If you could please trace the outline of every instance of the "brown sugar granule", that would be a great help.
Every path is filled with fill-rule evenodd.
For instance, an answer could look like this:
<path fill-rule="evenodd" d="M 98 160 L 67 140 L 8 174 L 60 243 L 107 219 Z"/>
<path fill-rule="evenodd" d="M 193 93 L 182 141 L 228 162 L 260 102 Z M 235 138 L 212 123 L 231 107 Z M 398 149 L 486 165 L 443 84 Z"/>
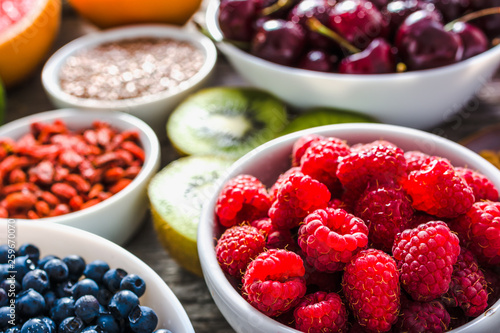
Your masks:
<path fill-rule="evenodd" d="M 67 93 L 77 97 L 102 100 L 119 100 L 151 95 L 177 87 L 197 73 L 203 65 L 205 58 L 202 51 L 188 42 L 164 38 L 138 38 L 106 43 L 70 56 L 62 67 L 59 74 L 61 89 Z"/>

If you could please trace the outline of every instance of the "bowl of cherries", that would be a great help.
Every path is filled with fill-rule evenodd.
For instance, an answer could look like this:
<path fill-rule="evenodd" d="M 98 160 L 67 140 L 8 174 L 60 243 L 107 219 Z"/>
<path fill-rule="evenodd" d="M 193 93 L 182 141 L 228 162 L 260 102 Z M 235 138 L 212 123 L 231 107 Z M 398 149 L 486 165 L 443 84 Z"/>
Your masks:
<path fill-rule="evenodd" d="M 441 123 L 465 118 L 476 109 L 475 94 L 495 73 L 500 63 L 500 2 L 495 0 L 230 0 L 214 0 L 207 6 L 206 17 L 207 32 L 216 40 L 217 46 L 240 75 L 250 83 L 273 93 L 300 111 L 320 106 L 348 109 L 367 114 L 387 123 L 424 129 L 428 129 Z"/>

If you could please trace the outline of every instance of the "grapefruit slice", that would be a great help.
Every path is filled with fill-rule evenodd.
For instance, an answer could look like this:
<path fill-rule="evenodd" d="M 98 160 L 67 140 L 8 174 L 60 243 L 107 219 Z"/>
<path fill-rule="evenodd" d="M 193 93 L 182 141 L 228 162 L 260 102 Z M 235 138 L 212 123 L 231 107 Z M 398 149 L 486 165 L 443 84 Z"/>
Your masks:
<path fill-rule="evenodd" d="M 148 186 L 148 194 L 153 222 L 158 238 L 164 247 L 179 265 L 189 271 L 198 275 L 202 275 L 197 249 L 197 230 L 203 204 L 211 197 L 219 180 L 233 162 L 233 159 L 226 159 L 218 156 L 192 155 L 177 159 L 166 166 L 154 176 Z"/>
<path fill-rule="evenodd" d="M 61 0 L 0 0 L 0 77 L 7 88 L 11 87 L 21 82 L 31 74 L 34 70 L 42 61 L 50 49 L 59 29 L 61 17 Z"/>

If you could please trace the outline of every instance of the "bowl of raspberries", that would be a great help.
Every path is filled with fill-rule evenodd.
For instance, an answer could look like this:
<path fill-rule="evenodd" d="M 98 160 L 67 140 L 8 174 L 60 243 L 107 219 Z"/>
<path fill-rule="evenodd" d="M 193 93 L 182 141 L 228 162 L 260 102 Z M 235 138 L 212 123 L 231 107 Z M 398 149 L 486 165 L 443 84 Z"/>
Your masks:
<path fill-rule="evenodd" d="M 500 48 L 497 44 L 500 30 L 500 4 L 494 0 L 476 1 L 420 0 L 261 0 L 213 0 L 207 8 L 206 17 L 207 30 L 214 38 L 219 49 L 242 77 L 252 84 L 273 93 L 299 110 L 322 106 L 346 109 L 361 112 L 378 118 L 381 122 L 423 129 L 464 116 L 456 113 L 462 108 L 471 113 L 471 100 L 477 92 L 494 74 L 500 62 Z"/>
<path fill-rule="evenodd" d="M 198 250 L 205 280 L 219 309 L 237 332 L 478 332 L 495 331 L 499 323 L 500 293 L 500 171 L 474 152 L 452 141 L 420 130 L 385 124 L 338 124 L 313 128 L 284 136 L 262 145 L 237 161 L 220 181 L 213 195 L 204 207 L 198 230 Z"/>

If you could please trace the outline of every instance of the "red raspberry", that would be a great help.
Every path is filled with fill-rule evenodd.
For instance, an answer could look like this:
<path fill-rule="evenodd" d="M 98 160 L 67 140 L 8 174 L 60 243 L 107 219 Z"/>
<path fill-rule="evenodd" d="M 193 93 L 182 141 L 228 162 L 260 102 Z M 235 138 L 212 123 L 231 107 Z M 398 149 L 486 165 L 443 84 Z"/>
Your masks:
<path fill-rule="evenodd" d="M 404 154 L 407 164 L 407 171 L 408 173 L 415 170 L 420 170 L 422 166 L 431 156 L 427 154 L 420 151 L 406 151 Z"/>
<path fill-rule="evenodd" d="M 272 205 L 269 211 L 269 216 L 277 229 L 290 229 L 298 226 L 308 214 L 317 209 L 326 207 L 329 201 L 331 196 L 329 191 L 325 185 L 313 179 L 309 176 L 298 173 L 293 173 L 284 179 L 278 191 L 276 200 Z"/>
<path fill-rule="evenodd" d="M 301 256 L 304 262 L 305 272 L 306 285 L 309 291 L 317 291 L 336 292 L 340 290 L 343 271 L 339 271 L 332 273 L 322 272 L 317 270 L 312 266 L 305 260 L 305 254 L 299 248 L 298 252 Z"/>
<path fill-rule="evenodd" d="M 401 306 L 400 316 L 395 326 L 395 332 L 419 333 L 423 332 L 438 333 L 444 332 L 448 330 L 450 322 L 450 315 L 444 306 L 440 301 L 436 300 L 428 302 L 421 302 L 409 300 L 403 300 Z"/>
<path fill-rule="evenodd" d="M 339 295 L 335 293 L 327 293 L 319 290 L 318 292 L 311 294 L 305 296 L 296 307 L 294 311 L 295 324 L 295 328 L 303 332 L 313 333 L 336 332 L 342 333 L 347 331 L 347 320 L 348 318 L 346 309 Z"/>
<path fill-rule="evenodd" d="M 388 183 L 378 186 L 370 186 L 364 193 L 357 202 L 354 211 L 354 215 L 358 216 L 365 222 L 369 229 L 369 238 L 371 246 L 387 252 L 391 252 L 395 236 L 406 228 L 414 213 L 409 196 L 404 191 L 400 186 Z"/>
<path fill-rule="evenodd" d="M 496 302 L 500 299 L 500 275 L 497 268 L 497 271 L 487 268 L 486 268 L 482 270 L 486 281 L 488 286 L 488 307 L 490 307 Z"/>
<path fill-rule="evenodd" d="M 345 188 L 360 193 L 363 191 L 370 180 L 374 180 L 397 179 L 406 176 L 406 162 L 403 151 L 392 143 L 382 140 L 378 140 L 367 144 L 357 145 L 351 147 L 351 153 L 345 157 L 341 158 L 337 170 L 337 177 Z"/>
<path fill-rule="evenodd" d="M 452 229 L 457 232 L 463 245 L 472 251 L 477 258 L 480 264 L 485 265 L 498 265 L 500 262 L 500 202 L 484 201 L 475 203 L 466 213 L 451 221 Z"/>
<path fill-rule="evenodd" d="M 452 307 L 461 307 L 465 314 L 470 317 L 477 317 L 488 307 L 488 285 L 483 273 L 479 267 L 477 261 L 472 252 L 462 247 L 460 254 L 453 268 L 452 278 L 448 293 L 442 298 L 446 305 Z"/>
<path fill-rule="evenodd" d="M 218 198 L 215 209 L 217 215 L 220 223 L 226 227 L 230 227 L 234 225 L 240 225 L 245 222 L 249 223 L 254 220 L 267 216 L 271 203 L 268 193 L 264 185 L 256 178 L 250 175 L 239 175 L 228 182 L 223 188 Z"/>
<path fill-rule="evenodd" d="M 399 273 L 394 259 L 385 252 L 375 249 L 367 249 L 360 252 L 354 256 L 350 262 L 346 265 L 343 280 L 343 291 L 346 297 L 347 303 L 360 325 L 370 331 L 380 332 L 384 332 L 388 331 L 397 319 L 400 306 L 400 294 Z"/>
<path fill-rule="evenodd" d="M 368 229 L 363 220 L 341 209 L 326 208 L 317 210 L 307 216 L 298 231 L 298 244 L 306 256 L 306 261 L 319 271 L 330 272 L 341 271 L 354 255 L 367 246 L 368 242 Z"/>
<path fill-rule="evenodd" d="M 303 173 L 310 176 L 326 185 L 332 194 L 341 193 L 342 187 L 336 175 L 336 172 L 340 157 L 345 156 L 350 153 L 350 147 L 343 141 L 337 138 L 330 137 L 312 143 L 307 149 L 302 157 L 300 166 Z"/>
<path fill-rule="evenodd" d="M 296 173 L 300 175 L 304 175 L 303 174 L 300 169 L 300 167 L 293 167 L 280 174 L 279 176 L 275 183 L 273 184 L 269 190 L 269 195 L 272 203 L 276 200 L 278 191 L 280 187 L 281 187 L 283 183 L 291 174 Z"/>
<path fill-rule="evenodd" d="M 301 137 L 297 140 L 294 143 L 292 149 L 292 167 L 299 166 L 300 162 L 303 155 L 309 146 L 313 143 L 320 140 L 324 139 L 324 137 L 320 135 L 314 134 L 308 134 Z"/>
<path fill-rule="evenodd" d="M 241 277 L 245 271 L 248 264 L 259 254 L 264 251 L 265 243 L 265 236 L 256 228 L 251 226 L 246 225 L 242 226 L 234 226 L 226 230 L 219 239 L 215 248 L 217 258 L 220 265 L 223 270 L 232 276 Z"/>
<path fill-rule="evenodd" d="M 306 290 L 306 285 L 304 276 L 305 270 L 302 259 L 296 253 L 282 249 L 272 249 L 258 255 L 248 266 L 243 278 L 242 293 L 250 304 L 266 315 L 272 317 L 277 316 L 289 310 L 295 306 L 305 294 Z"/>
<path fill-rule="evenodd" d="M 250 224 L 258 229 L 263 233 L 266 238 L 266 243 L 265 247 L 268 249 L 287 249 L 296 252 L 299 248 L 294 238 L 293 237 L 292 232 L 288 229 L 277 229 L 272 223 L 270 218 L 265 218 L 254 221 Z"/>
<path fill-rule="evenodd" d="M 475 201 L 484 201 L 482 200 L 499 201 L 499 193 L 495 186 L 487 177 L 480 173 L 476 171 L 467 168 L 461 167 L 456 167 L 455 170 L 466 182 L 472 189 L 475 197 Z"/>
<path fill-rule="evenodd" d="M 430 158 L 422 167 L 420 170 L 412 171 L 404 183 L 404 187 L 406 191 L 412 199 L 414 208 L 436 216 L 442 218 L 451 218 L 465 213 L 472 205 L 475 201 L 473 191 L 467 184 L 463 178 L 458 175 L 449 161 L 443 158 Z"/>
<path fill-rule="evenodd" d="M 457 236 L 451 232 L 447 224 L 441 221 L 432 221 L 427 223 L 419 225 L 417 228 L 405 230 L 396 236 L 393 248 L 393 255 L 398 264 L 398 268 L 401 273 L 401 282 L 402 286 L 411 296 L 414 300 L 423 302 L 433 300 L 441 296 L 448 291 L 454 265 L 460 252 L 459 240 Z"/>

